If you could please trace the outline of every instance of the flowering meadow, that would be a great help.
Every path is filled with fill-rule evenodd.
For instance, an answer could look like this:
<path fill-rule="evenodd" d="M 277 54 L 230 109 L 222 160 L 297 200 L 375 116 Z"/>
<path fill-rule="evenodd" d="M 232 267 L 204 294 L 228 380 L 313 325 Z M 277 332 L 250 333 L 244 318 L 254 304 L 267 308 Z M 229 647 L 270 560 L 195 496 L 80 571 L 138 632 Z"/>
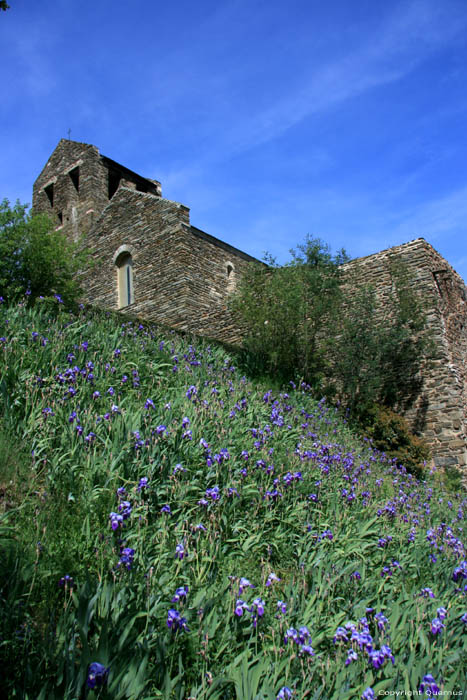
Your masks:
<path fill-rule="evenodd" d="M 83 309 L 76 316 L 64 311 L 58 304 L 0 307 L 0 487 L 0 658 L 4 696 L 38 700 L 85 698 L 193 700 L 368 699 L 406 692 L 425 698 L 440 693 L 458 695 L 467 688 L 467 558 L 465 544 L 466 496 L 445 488 L 442 475 L 427 471 L 423 482 L 355 437 L 333 407 L 313 398 L 308 387 L 299 381 L 281 387 L 248 380 L 236 366 L 235 356 L 219 346 L 113 315 Z"/>

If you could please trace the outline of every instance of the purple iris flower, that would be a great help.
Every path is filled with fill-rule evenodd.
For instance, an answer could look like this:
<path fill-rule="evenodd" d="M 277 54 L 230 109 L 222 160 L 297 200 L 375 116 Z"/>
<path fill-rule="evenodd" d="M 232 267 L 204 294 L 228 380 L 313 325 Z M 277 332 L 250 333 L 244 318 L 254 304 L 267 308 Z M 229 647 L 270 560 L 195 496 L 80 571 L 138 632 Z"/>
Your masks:
<path fill-rule="evenodd" d="M 293 697 L 293 692 L 289 687 L 285 686 L 279 690 L 279 692 L 276 697 L 276 700 L 288 700 Z"/>
<path fill-rule="evenodd" d="M 287 643 L 290 638 L 294 642 L 298 643 L 298 634 L 296 629 L 294 628 L 289 628 L 286 632 L 284 636 L 284 643 Z"/>
<path fill-rule="evenodd" d="M 217 485 L 213 487 L 206 489 L 206 496 L 207 496 L 213 500 L 219 500 L 220 496 L 220 491 L 218 486 Z"/>
<path fill-rule="evenodd" d="M 335 644 L 339 641 L 343 641 L 348 642 L 348 631 L 343 627 L 338 627 L 334 636 L 333 641 Z"/>
<path fill-rule="evenodd" d="M 422 597 L 428 597 L 433 598 L 435 597 L 433 591 L 428 587 L 424 587 L 426 588 L 422 588 L 419 595 Z"/>
<path fill-rule="evenodd" d="M 419 692 L 426 693 L 430 696 L 439 694 L 440 690 L 434 678 L 430 673 L 424 676 L 422 681 L 419 687 Z"/>
<path fill-rule="evenodd" d="M 303 654 L 307 654 L 309 656 L 314 656 L 315 654 L 314 649 L 308 644 L 302 644 L 299 651 L 299 655 Z"/>
<path fill-rule="evenodd" d="M 440 633 L 445 626 L 439 618 L 434 618 L 431 623 L 431 633 L 434 635 Z"/>
<path fill-rule="evenodd" d="M 256 610 L 258 617 L 260 617 L 264 615 L 264 601 L 260 598 L 255 598 L 252 603 L 252 604 L 256 609 Z"/>
<path fill-rule="evenodd" d="M 375 614 L 375 618 L 377 625 L 378 629 L 382 632 L 385 628 L 386 623 L 388 623 L 388 619 L 384 616 L 382 612 L 378 612 Z"/>
<path fill-rule="evenodd" d="M 352 649 L 351 648 L 348 652 L 347 658 L 345 662 L 345 666 L 347 666 L 354 661 L 358 660 L 358 655 L 356 651 Z"/>
<path fill-rule="evenodd" d="M 88 688 L 93 689 L 96 687 L 103 686 L 107 681 L 109 670 L 110 669 L 97 662 L 90 663 L 88 670 L 87 681 L 86 681 Z"/>
<path fill-rule="evenodd" d="M 124 501 L 124 500 L 119 503 L 118 507 L 118 511 L 122 516 L 124 520 L 128 519 L 132 511 L 132 509 L 131 505 L 129 501 Z"/>
<path fill-rule="evenodd" d="M 183 543 L 178 543 L 180 544 L 177 544 L 175 552 L 176 556 L 179 560 L 182 560 L 186 554 L 185 549 Z"/>
<path fill-rule="evenodd" d="M 135 552 L 135 550 L 131 548 L 126 548 L 122 548 L 120 559 L 117 566 L 123 565 L 122 564 L 126 566 L 127 570 L 130 570 L 132 565 Z"/>
<path fill-rule="evenodd" d="M 311 635 L 307 627 L 305 626 L 301 626 L 298 631 L 298 642 L 301 644 L 307 643 L 306 642 L 311 639 Z"/>
<path fill-rule="evenodd" d="M 467 579 L 467 560 L 466 562 L 465 560 L 461 562 L 460 566 L 455 568 L 452 575 L 452 579 L 457 582 L 459 578 Z"/>
<path fill-rule="evenodd" d="M 146 477 L 142 477 L 139 482 L 139 484 L 137 488 L 139 491 L 147 487 L 148 483 L 148 478 Z"/>
<path fill-rule="evenodd" d="M 186 397 L 189 399 L 193 399 L 196 398 L 197 393 L 197 389 L 196 386 L 192 386 L 194 385 L 190 386 L 186 393 Z"/>
<path fill-rule="evenodd" d="M 160 512 L 162 513 L 166 513 L 171 514 L 171 509 L 169 505 L 167 504 L 166 504 L 161 508 Z"/>
<path fill-rule="evenodd" d="M 245 610 L 249 611 L 251 609 L 250 608 L 246 602 L 241 599 L 236 600 L 235 611 L 235 615 L 239 616 L 240 618 L 243 614 L 244 609 Z"/>
<path fill-rule="evenodd" d="M 374 700 L 375 697 L 374 692 L 371 687 L 367 687 L 363 693 L 361 697 L 361 700 Z"/>
<path fill-rule="evenodd" d="M 372 664 L 375 669 L 380 669 L 384 664 L 387 658 L 391 658 L 393 665 L 395 661 L 391 651 L 388 646 L 384 645 L 380 650 L 374 650 L 369 652 L 369 658 Z"/>
<path fill-rule="evenodd" d="M 282 580 L 273 572 L 271 572 L 268 577 L 266 583 L 266 587 L 270 586 L 274 583 L 276 582 L 280 582 Z"/>
<path fill-rule="evenodd" d="M 181 616 L 179 611 L 178 611 L 174 609 L 169 609 L 168 614 L 167 622 L 167 626 L 169 629 L 173 629 L 177 627 Z"/>
<path fill-rule="evenodd" d="M 109 517 L 111 524 L 112 530 L 115 531 L 121 525 L 123 525 L 123 516 L 120 514 L 116 514 L 118 513 L 111 512 Z"/>
<path fill-rule="evenodd" d="M 241 595 L 245 589 L 250 587 L 253 588 L 255 587 L 249 580 L 243 577 L 240 579 L 239 586 L 239 595 Z"/>
<path fill-rule="evenodd" d="M 186 585 L 179 587 L 176 590 L 171 602 L 176 603 L 174 602 L 179 602 L 183 599 L 186 599 L 189 589 L 190 588 Z"/>

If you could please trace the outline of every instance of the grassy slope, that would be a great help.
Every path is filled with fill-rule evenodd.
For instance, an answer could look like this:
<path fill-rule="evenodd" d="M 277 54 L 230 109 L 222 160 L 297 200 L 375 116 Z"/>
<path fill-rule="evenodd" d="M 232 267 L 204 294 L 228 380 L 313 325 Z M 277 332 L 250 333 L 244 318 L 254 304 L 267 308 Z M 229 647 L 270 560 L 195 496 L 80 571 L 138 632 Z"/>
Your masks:
<path fill-rule="evenodd" d="M 72 317 L 63 312 L 0 307 L 0 343 L 3 401 L 0 442 L 2 469 L 0 657 L 8 696 L 28 698 L 237 698 L 242 699 L 288 697 L 288 687 L 296 698 L 356 698 L 366 691 L 417 690 L 428 673 L 444 691 L 465 688 L 467 608 L 465 550 L 462 540 L 467 501 L 446 494 L 436 473 L 421 483 L 356 440 L 332 410 L 312 399 L 305 387 L 289 387 L 286 394 L 253 384 L 239 374 L 223 349 L 196 340 L 196 346 L 175 334 L 97 314 Z M 93 661 L 110 668 L 106 684 L 92 692 L 85 683 Z"/>

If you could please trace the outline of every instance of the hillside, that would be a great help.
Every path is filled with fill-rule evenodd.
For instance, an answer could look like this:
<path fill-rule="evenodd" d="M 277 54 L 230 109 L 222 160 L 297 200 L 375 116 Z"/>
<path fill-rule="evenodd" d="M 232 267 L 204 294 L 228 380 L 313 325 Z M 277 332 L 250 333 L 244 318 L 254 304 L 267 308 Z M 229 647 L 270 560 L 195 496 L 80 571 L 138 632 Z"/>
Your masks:
<path fill-rule="evenodd" d="M 7 698 L 108 698 L 202 700 L 308 698 L 370 698 L 402 692 L 462 691 L 466 688 L 467 642 L 467 567 L 465 547 L 466 498 L 446 491 L 440 474 L 431 473 L 423 483 L 355 437 L 333 408 L 313 398 L 305 385 L 293 383 L 281 390 L 249 381 L 221 347 L 116 316 L 82 310 L 76 317 L 47 302 L 34 309 L 0 306 L 1 400 L 1 491 L 0 656 Z"/>

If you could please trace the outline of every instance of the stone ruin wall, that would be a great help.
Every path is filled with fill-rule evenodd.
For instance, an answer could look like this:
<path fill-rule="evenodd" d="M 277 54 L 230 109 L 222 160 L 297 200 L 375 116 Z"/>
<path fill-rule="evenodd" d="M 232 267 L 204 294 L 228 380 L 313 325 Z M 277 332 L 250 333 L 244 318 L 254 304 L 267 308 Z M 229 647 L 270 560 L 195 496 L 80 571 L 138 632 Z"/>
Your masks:
<path fill-rule="evenodd" d="M 345 273 L 355 276 L 358 282 L 375 285 L 380 300 L 383 304 L 388 299 L 392 283 L 390 270 L 392 262 L 399 260 L 407 267 L 414 289 L 421 297 L 425 305 L 428 325 L 435 345 L 435 355 L 431 363 L 426 362 L 422 371 L 422 386 L 420 394 L 413 404 L 402 409 L 413 431 L 423 436 L 430 446 L 435 466 L 457 468 L 465 473 L 467 460 L 467 289 L 462 279 L 448 263 L 423 239 L 419 238 L 409 243 L 386 250 L 374 255 L 352 261 L 344 266 Z"/>

